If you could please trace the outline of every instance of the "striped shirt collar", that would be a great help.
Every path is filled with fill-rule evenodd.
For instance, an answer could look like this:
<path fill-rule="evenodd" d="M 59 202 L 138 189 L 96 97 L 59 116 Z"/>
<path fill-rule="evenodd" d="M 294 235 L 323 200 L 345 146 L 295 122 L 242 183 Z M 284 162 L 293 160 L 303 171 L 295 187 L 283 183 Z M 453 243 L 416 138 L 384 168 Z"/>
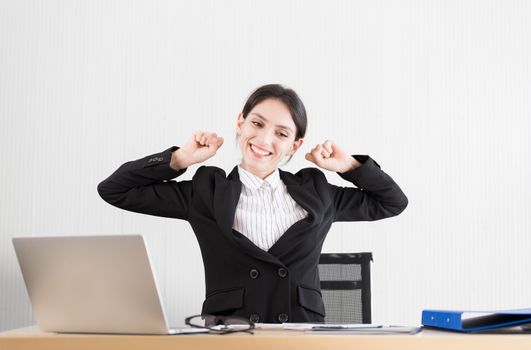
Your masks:
<path fill-rule="evenodd" d="M 272 189 L 276 189 L 279 185 L 281 181 L 278 168 L 274 172 L 264 179 L 262 179 L 248 171 L 244 169 L 238 164 L 238 170 L 240 181 L 248 188 L 252 190 L 257 190 L 265 184 L 268 184 Z"/>

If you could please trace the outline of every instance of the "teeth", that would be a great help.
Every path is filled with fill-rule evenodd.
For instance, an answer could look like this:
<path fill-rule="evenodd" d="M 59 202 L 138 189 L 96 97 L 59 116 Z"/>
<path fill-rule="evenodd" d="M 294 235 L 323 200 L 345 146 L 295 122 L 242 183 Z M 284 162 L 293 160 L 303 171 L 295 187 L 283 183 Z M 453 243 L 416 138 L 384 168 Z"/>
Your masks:
<path fill-rule="evenodd" d="M 251 149 L 255 152 L 261 155 L 266 156 L 270 154 L 270 152 L 265 152 L 255 148 L 253 145 L 250 145 Z"/>

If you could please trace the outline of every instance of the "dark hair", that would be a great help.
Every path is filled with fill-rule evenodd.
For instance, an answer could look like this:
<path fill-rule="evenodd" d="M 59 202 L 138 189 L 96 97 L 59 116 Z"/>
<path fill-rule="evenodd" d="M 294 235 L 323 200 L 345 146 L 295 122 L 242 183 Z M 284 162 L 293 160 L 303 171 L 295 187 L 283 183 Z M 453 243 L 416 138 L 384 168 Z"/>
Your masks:
<path fill-rule="evenodd" d="M 296 126 L 296 132 L 295 141 L 305 136 L 307 125 L 307 119 L 306 110 L 303 103 L 295 91 L 278 84 L 268 84 L 260 87 L 251 93 L 246 102 L 242 111 L 243 117 L 245 119 L 254 107 L 258 104 L 267 99 L 274 99 L 282 101 L 288 108 L 294 123 Z"/>

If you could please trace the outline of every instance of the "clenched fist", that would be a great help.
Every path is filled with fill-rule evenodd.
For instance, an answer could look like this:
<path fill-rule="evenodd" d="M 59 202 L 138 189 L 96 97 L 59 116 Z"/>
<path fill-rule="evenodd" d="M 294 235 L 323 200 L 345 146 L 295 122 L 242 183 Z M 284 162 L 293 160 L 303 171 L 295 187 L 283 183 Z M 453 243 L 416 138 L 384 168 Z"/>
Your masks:
<path fill-rule="evenodd" d="M 307 160 L 312 162 L 321 168 L 334 172 L 343 173 L 354 169 L 362 165 L 358 161 L 343 151 L 340 147 L 330 140 L 326 140 L 323 144 L 318 144 L 309 152 L 304 156 Z"/>
<path fill-rule="evenodd" d="M 217 151 L 222 145 L 224 141 L 222 137 L 216 135 L 216 133 L 212 133 L 201 131 L 196 131 L 186 143 L 185 145 L 172 153 L 172 158 L 170 164 L 171 167 L 177 170 L 186 168 L 194 164 L 203 162 L 215 155 Z"/>

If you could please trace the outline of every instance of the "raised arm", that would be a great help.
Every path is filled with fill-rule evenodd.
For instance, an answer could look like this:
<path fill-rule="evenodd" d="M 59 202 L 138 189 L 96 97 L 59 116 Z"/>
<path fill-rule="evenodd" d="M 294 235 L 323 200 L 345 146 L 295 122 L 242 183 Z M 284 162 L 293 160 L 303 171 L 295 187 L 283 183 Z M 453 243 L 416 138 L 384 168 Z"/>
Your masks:
<path fill-rule="evenodd" d="M 356 168 L 338 175 L 357 186 L 357 188 L 330 185 L 333 195 L 333 199 L 335 207 L 335 221 L 370 221 L 382 219 L 398 215 L 408 206 L 408 199 L 401 189 L 391 177 L 379 168 L 381 167 L 369 156 L 353 155 L 362 165 Z"/>
<path fill-rule="evenodd" d="M 185 172 L 187 167 L 193 164 L 199 163 L 213 156 L 223 143 L 223 139 L 212 133 L 196 132 L 182 148 L 172 147 L 162 152 L 123 164 L 112 174 L 98 185 L 98 192 L 103 199 L 110 204 L 122 209 L 140 213 L 173 218 L 186 219 L 192 196 L 192 181 L 170 181 Z"/>
<path fill-rule="evenodd" d="M 186 219 L 188 208 L 192 194 L 192 188 L 191 181 L 168 181 L 186 172 L 186 168 L 178 170 L 169 167 L 173 152 L 177 151 L 179 147 L 172 147 L 161 153 L 154 154 L 137 160 L 128 162 L 122 165 L 112 174 L 98 185 L 98 194 L 108 203 L 119 208 L 139 213 L 182 219 Z"/>
<path fill-rule="evenodd" d="M 408 199 L 391 177 L 381 170 L 379 165 L 368 156 L 357 155 L 351 156 L 347 154 L 331 140 L 327 140 L 323 144 L 319 144 L 306 154 L 306 159 L 312 162 L 321 168 L 338 173 L 341 177 L 357 186 L 358 188 L 329 185 L 336 213 L 334 221 L 368 221 L 377 220 L 397 215 L 407 207 Z"/>

